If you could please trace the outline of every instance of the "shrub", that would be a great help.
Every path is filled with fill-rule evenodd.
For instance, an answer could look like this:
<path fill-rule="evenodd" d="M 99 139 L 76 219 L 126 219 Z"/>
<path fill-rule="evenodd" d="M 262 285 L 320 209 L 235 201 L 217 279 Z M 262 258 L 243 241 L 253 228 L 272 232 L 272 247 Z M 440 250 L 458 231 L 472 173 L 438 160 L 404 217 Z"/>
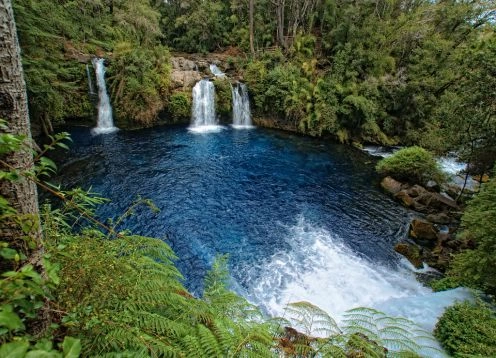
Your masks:
<path fill-rule="evenodd" d="M 176 92 L 170 96 L 169 101 L 168 108 L 171 115 L 174 121 L 176 121 L 180 119 L 187 118 L 191 115 L 191 97 L 189 93 L 181 92 Z"/>
<path fill-rule="evenodd" d="M 474 305 L 465 301 L 464 303 L 458 303 L 447 309 L 438 322 L 434 331 L 435 335 L 447 352 L 455 356 L 476 355 L 474 356 L 492 357 L 496 356 L 496 318 L 493 312 L 485 305 L 481 303 Z"/>
<path fill-rule="evenodd" d="M 403 180 L 416 183 L 424 183 L 431 179 L 441 183 L 445 177 L 431 153 L 422 148 L 417 146 L 410 147 L 403 148 L 390 157 L 382 159 L 376 166 L 376 170 L 383 175 L 389 175 L 398 180 Z"/>
<path fill-rule="evenodd" d="M 227 78 L 215 78 L 214 82 L 215 88 L 215 102 L 216 109 L 218 114 L 224 117 L 228 117 L 232 110 L 232 86 Z"/>

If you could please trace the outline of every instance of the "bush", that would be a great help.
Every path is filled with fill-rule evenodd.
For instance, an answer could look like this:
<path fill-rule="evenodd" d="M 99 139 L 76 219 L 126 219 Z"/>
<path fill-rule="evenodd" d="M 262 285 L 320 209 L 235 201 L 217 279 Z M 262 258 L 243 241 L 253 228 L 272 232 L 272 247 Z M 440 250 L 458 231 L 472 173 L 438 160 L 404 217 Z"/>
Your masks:
<path fill-rule="evenodd" d="M 448 308 L 437 323 L 434 333 L 437 338 L 448 353 L 455 356 L 472 355 L 487 357 L 492 357 L 496 356 L 496 318 L 493 312 L 485 305 L 481 303 L 474 305 L 467 302 L 457 304 Z"/>
<path fill-rule="evenodd" d="M 229 117 L 231 113 L 232 109 L 232 86 L 227 78 L 215 78 L 214 82 L 215 88 L 215 107 L 219 115 L 223 117 Z"/>
<path fill-rule="evenodd" d="M 481 191 L 469 203 L 463 215 L 461 224 L 462 230 L 458 238 L 466 242 L 475 244 L 474 250 L 466 250 L 456 255 L 450 266 L 448 274 L 453 280 L 463 285 L 476 288 L 481 289 L 490 294 L 496 294 L 496 228 L 494 224 L 496 221 L 496 181 L 493 180 L 483 185 Z"/>
<path fill-rule="evenodd" d="M 176 92 L 170 96 L 169 100 L 168 109 L 174 121 L 178 121 L 180 119 L 186 118 L 190 117 L 191 113 L 191 96 L 189 93 L 181 92 Z"/>
<path fill-rule="evenodd" d="M 444 175 L 442 172 L 433 156 L 423 148 L 416 146 L 403 148 L 390 157 L 382 159 L 376 166 L 376 170 L 382 175 L 389 175 L 398 180 L 402 180 L 410 182 L 423 184 L 429 180 L 434 180 L 438 182 L 444 181 Z"/>

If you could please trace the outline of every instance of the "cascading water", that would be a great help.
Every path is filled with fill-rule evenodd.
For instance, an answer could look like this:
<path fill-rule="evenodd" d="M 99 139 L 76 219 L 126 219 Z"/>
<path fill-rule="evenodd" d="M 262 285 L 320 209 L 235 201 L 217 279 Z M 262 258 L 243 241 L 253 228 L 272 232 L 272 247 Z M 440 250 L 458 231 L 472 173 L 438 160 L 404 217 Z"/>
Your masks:
<path fill-rule="evenodd" d="M 219 126 L 216 116 L 215 109 L 215 88 L 213 83 L 206 79 L 197 82 L 193 89 L 193 97 L 192 120 L 189 130 L 195 132 L 208 132 L 221 130 L 223 127 Z"/>
<path fill-rule="evenodd" d="M 247 87 L 244 83 L 238 83 L 236 86 L 232 87 L 233 107 L 233 128 L 253 128 L 251 118 L 249 99 Z"/>
<path fill-rule="evenodd" d="M 97 82 L 99 100 L 98 107 L 98 115 L 97 126 L 92 131 L 93 134 L 100 134 L 113 132 L 118 130 L 118 128 L 114 126 L 113 121 L 112 114 L 112 110 L 109 97 L 107 92 L 105 80 L 105 73 L 104 58 L 93 58 L 92 63 L 95 70 Z"/>
<path fill-rule="evenodd" d="M 214 64 L 211 64 L 209 67 L 210 70 L 213 75 L 217 77 L 223 77 L 227 76 Z"/>

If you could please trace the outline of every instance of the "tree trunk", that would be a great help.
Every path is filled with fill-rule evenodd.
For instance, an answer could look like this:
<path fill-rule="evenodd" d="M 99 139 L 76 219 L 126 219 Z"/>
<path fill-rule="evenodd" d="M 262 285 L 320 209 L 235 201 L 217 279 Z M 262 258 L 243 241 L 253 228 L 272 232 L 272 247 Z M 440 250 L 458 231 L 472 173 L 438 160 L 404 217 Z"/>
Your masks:
<path fill-rule="evenodd" d="M 7 122 L 6 132 L 16 135 L 25 136 L 25 145 L 22 150 L 0 156 L 1 160 L 8 166 L 16 168 L 19 172 L 31 169 L 33 165 L 32 140 L 29 123 L 26 90 L 20 56 L 20 52 L 11 2 L 11 0 L 0 0 L 0 118 Z M 27 233 L 21 229 L 19 225 L 12 222 L 3 220 L 0 224 L 0 236 L 14 247 L 26 247 L 23 238 L 29 235 L 34 241 L 36 248 L 32 246 L 31 251 L 25 249 L 25 253 L 28 257 L 32 254 L 39 252 L 41 247 L 41 229 L 39 225 L 39 215 L 36 185 L 22 176 L 16 181 L 1 180 L 0 185 L 0 193 L 18 213 L 23 220 L 24 224 L 31 223 L 31 230 Z M 0 163 L 0 170 L 9 171 L 4 165 Z"/>
<path fill-rule="evenodd" d="M 249 35 L 250 45 L 250 49 L 252 56 L 255 56 L 254 39 L 254 0 L 249 0 Z"/>

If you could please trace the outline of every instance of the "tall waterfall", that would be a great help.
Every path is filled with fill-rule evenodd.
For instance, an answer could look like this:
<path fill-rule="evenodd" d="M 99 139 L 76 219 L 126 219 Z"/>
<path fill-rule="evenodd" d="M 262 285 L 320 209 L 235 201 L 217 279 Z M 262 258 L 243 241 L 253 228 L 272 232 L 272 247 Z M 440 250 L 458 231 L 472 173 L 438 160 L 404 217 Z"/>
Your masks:
<path fill-rule="evenodd" d="M 118 130 L 118 128 L 114 127 L 112 115 L 112 110 L 109 97 L 107 92 L 105 80 L 105 73 L 104 58 L 93 58 L 92 63 L 95 70 L 97 82 L 99 100 L 98 107 L 98 114 L 97 127 L 93 128 L 92 133 L 97 134 L 109 133 Z"/>
<path fill-rule="evenodd" d="M 233 107 L 233 128 L 252 128 L 252 125 L 250 109 L 249 99 L 247 87 L 244 83 L 238 83 L 237 85 L 232 87 Z"/>
<path fill-rule="evenodd" d="M 201 132 L 218 131 L 222 129 L 222 127 L 218 125 L 215 109 L 215 88 L 213 83 L 206 79 L 197 82 L 193 89 L 193 95 L 192 118 L 190 130 L 196 132 Z"/>

